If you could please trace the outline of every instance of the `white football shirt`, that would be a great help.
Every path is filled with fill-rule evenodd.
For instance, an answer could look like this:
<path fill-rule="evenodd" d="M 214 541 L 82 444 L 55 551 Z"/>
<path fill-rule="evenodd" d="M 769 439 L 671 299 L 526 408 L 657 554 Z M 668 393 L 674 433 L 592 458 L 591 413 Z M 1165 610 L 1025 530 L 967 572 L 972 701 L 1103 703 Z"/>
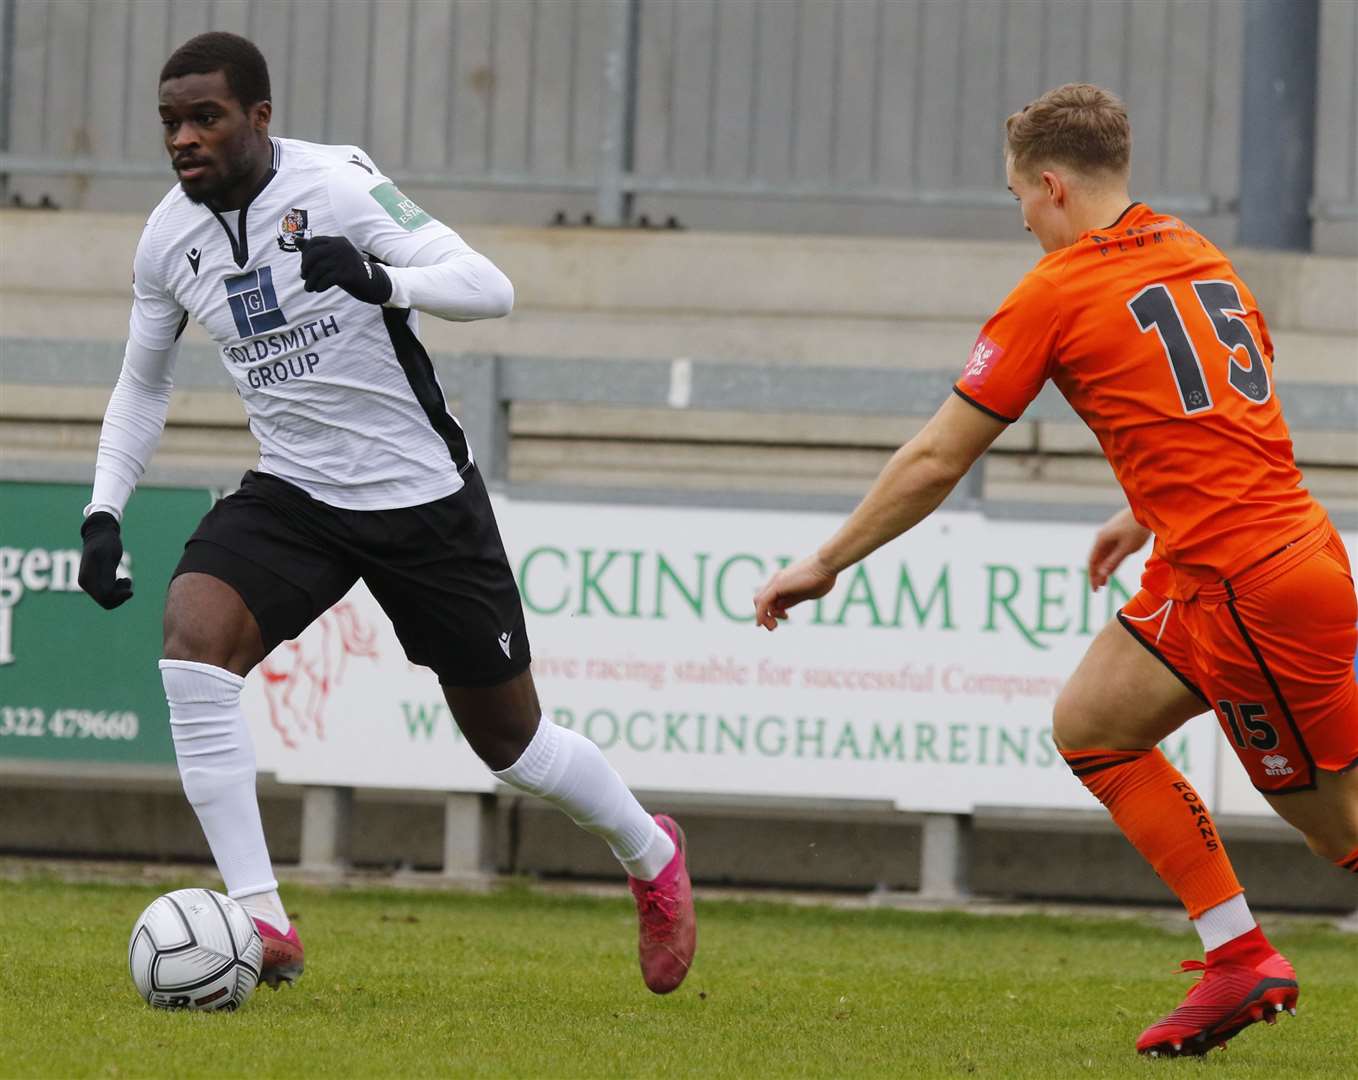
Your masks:
<path fill-rule="evenodd" d="M 431 252 L 468 256 L 508 283 L 452 231 L 406 198 L 360 149 L 273 138 L 273 172 L 247 206 L 231 215 L 191 202 L 177 184 L 150 215 L 136 252 L 130 337 L 147 350 L 169 350 L 190 316 L 207 330 L 239 392 L 261 451 L 258 470 L 287 480 L 326 504 L 349 509 L 382 509 L 423 504 L 459 491 L 473 458 L 462 428 L 450 414 L 429 358 L 417 339 L 415 311 L 363 303 L 336 286 L 322 293 L 306 292 L 301 277 L 297 236 L 343 235 L 367 255 L 397 268 L 429 263 Z M 480 287 L 472 272 L 465 287 L 474 293 Z M 478 317 L 472 302 L 465 317 Z"/>

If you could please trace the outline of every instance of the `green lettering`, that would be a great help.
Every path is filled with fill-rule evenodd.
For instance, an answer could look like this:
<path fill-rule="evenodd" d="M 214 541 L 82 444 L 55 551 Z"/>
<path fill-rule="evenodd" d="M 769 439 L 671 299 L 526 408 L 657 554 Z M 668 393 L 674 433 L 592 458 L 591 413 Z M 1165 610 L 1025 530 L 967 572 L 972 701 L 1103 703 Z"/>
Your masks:
<path fill-rule="evenodd" d="M 890 740 L 885 737 L 881 725 L 874 723 L 872 727 L 872 732 L 869 750 L 869 759 L 874 760 L 880 758 L 893 758 L 898 761 L 904 760 L 905 747 L 903 730 L 900 724 L 894 725 Z"/>
<path fill-rule="evenodd" d="M 956 629 L 951 610 L 949 567 L 945 564 L 942 568 L 926 601 L 921 606 L 913 585 L 907 564 L 901 563 L 895 604 L 891 626 L 901 627 L 906 598 L 914 612 L 916 627 L 923 628 L 936 601 L 942 599 L 942 623 L 939 629 L 948 630 Z"/>
<path fill-rule="evenodd" d="M 697 581 L 692 591 L 678 576 L 663 555 L 657 555 L 656 574 L 655 605 L 654 618 L 663 619 L 667 617 L 664 605 L 665 584 L 667 580 L 673 585 L 695 616 L 701 619 L 703 615 L 703 601 L 706 591 L 706 576 L 709 553 L 701 553 L 696 556 L 697 564 Z"/>
<path fill-rule="evenodd" d="M 749 554 L 733 555 L 721 564 L 717 572 L 715 580 L 716 601 L 719 609 L 728 620 L 741 623 L 753 622 L 753 604 L 752 600 L 758 580 L 765 575 L 765 565 L 761 559 Z M 756 579 L 742 595 L 741 605 L 734 612 L 727 604 L 725 594 L 725 581 L 728 573 L 736 564 L 747 563 L 754 566 Z"/>
<path fill-rule="evenodd" d="M 853 575 L 838 614 L 834 621 L 835 625 L 844 626 L 849 608 L 855 605 L 865 605 L 868 611 L 870 626 L 877 627 L 884 625 L 881 619 L 865 564 L 860 562 L 854 569 Z"/>
<path fill-rule="evenodd" d="M 409 738 L 414 741 L 420 733 L 427 739 L 431 738 L 440 716 L 445 707 L 443 703 L 428 705 L 421 703 L 402 702 L 401 705 Z"/>
<path fill-rule="evenodd" d="M 1062 633 L 1070 626 L 1069 617 L 1059 626 L 1048 626 L 1047 621 L 1047 608 L 1052 607 L 1064 608 L 1064 595 L 1048 595 L 1048 578 L 1058 576 L 1062 579 L 1068 577 L 1070 570 L 1066 567 L 1047 566 L 1037 568 L 1038 580 L 1038 601 L 1036 633 Z"/>
<path fill-rule="evenodd" d="M 1025 639 L 1036 648 L 1043 650 L 1049 649 L 1035 638 L 1012 607 L 1012 602 L 1019 591 L 1020 579 L 1016 570 L 1010 566 L 987 564 L 986 568 L 988 576 L 987 593 L 988 610 L 986 623 L 983 627 L 984 631 L 997 632 L 998 628 L 995 623 L 996 607 L 1002 608 Z M 1001 596 L 997 586 L 997 578 L 1001 572 L 1008 576 L 1008 590 Z"/>
<path fill-rule="evenodd" d="M 953 764 L 966 764 L 968 760 L 966 749 L 966 743 L 967 725 L 954 723 L 949 725 L 949 746 L 948 763 Z"/>
<path fill-rule="evenodd" d="M 673 752 L 676 748 L 681 752 L 688 753 L 689 749 L 683 740 L 680 728 L 689 719 L 687 714 L 665 713 L 664 744 L 663 749 L 665 753 Z"/>
<path fill-rule="evenodd" d="M 739 718 L 739 728 L 732 728 L 724 717 L 718 716 L 714 752 L 718 754 L 724 753 L 724 743 L 727 739 L 738 753 L 744 753 L 747 734 L 748 718 L 742 714 Z"/>
<path fill-rule="evenodd" d="M 915 728 L 915 744 L 914 761 L 919 762 L 927 755 L 928 759 L 935 762 L 940 760 L 934 748 L 937 732 L 934 726 L 928 723 L 916 723 Z"/>
<path fill-rule="evenodd" d="M 814 757 L 818 759 L 825 757 L 825 747 L 824 743 L 826 722 L 822 717 L 810 722 L 813 730 L 808 731 L 807 727 L 808 721 L 804 718 L 798 718 L 796 722 L 796 744 L 795 757 L 806 757 L 805 748 L 809 743 L 815 747 Z"/>
<path fill-rule="evenodd" d="M 654 714 L 643 711 L 631 714 L 628 718 L 626 725 L 626 742 L 631 749 L 643 752 L 647 752 L 654 748 L 656 741 L 654 730 L 655 720 Z M 644 721 L 651 726 L 650 738 L 649 742 L 642 742 L 637 736 L 635 728 L 639 721 Z"/>
<path fill-rule="evenodd" d="M 785 752 L 787 739 L 785 728 L 785 723 L 781 717 L 769 716 L 760 720 L 755 729 L 755 744 L 758 751 L 766 756 L 779 756 Z M 766 745 L 765 732 L 770 727 L 777 728 L 776 741 L 772 746 Z"/>
<path fill-rule="evenodd" d="M 539 547 L 532 550 L 525 555 L 520 565 L 518 578 L 520 590 L 524 605 L 534 614 L 553 615 L 560 613 L 570 601 L 569 586 L 563 585 L 560 600 L 553 606 L 542 605 L 535 602 L 529 590 L 530 572 L 532 566 L 541 555 L 551 555 L 559 559 L 563 569 L 568 565 L 568 556 L 563 550 L 552 547 Z"/>
<path fill-rule="evenodd" d="M 617 716 L 609 710 L 600 708 L 595 710 L 585 718 L 583 734 L 602 749 L 608 749 L 617 743 L 620 735 L 621 727 Z M 597 721 L 606 721 L 608 733 L 606 737 L 600 737 L 595 730 Z"/>
<path fill-rule="evenodd" d="M 840 734 L 831 756 L 838 759 L 846 754 L 856 760 L 861 760 L 863 756 L 859 747 L 852 723 L 846 721 L 841 728 Z"/>
<path fill-rule="evenodd" d="M 581 549 L 581 591 L 578 614 L 583 615 L 590 615 L 589 598 L 591 593 L 597 594 L 600 602 L 610 615 L 617 616 L 621 613 L 613 604 L 599 584 L 599 579 L 607 570 L 619 552 L 609 551 L 602 564 L 592 574 L 590 566 L 594 551 L 590 549 Z"/>
<path fill-rule="evenodd" d="M 1027 764 L 1029 729 L 1025 727 L 1020 729 L 1018 733 L 1022 738 L 1015 742 L 1014 734 L 1005 728 L 1000 728 L 998 733 L 999 741 L 997 760 L 997 765 L 1005 765 L 1006 755 L 1006 750 L 1012 751 L 1013 755 L 1020 764 Z"/>
<path fill-rule="evenodd" d="M 1034 764 L 1044 768 L 1052 766 L 1059 756 L 1052 737 L 1052 732 L 1050 728 L 1044 728 L 1039 731 L 1037 752 L 1035 758 Z"/>

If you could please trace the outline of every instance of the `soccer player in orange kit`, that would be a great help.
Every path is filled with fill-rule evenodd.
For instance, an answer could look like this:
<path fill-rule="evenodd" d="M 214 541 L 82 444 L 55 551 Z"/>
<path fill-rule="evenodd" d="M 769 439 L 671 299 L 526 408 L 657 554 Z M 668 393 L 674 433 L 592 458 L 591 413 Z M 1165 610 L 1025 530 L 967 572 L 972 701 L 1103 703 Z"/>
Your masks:
<path fill-rule="evenodd" d="M 1324 510 L 1303 487 L 1272 380 L 1272 342 L 1253 296 L 1220 250 L 1183 222 L 1129 199 L 1130 126 L 1123 103 L 1100 87 L 1076 83 L 1049 91 L 1007 120 L 1006 174 L 1026 224 L 1047 252 L 986 323 L 952 395 L 918 435 L 896 452 L 858 508 L 818 552 L 777 572 L 755 598 L 757 623 L 773 631 L 792 605 L 827 594 L 838 573 L 925 518 L 1050 378 L 1096 435 L 1130 503 L 1099 532 L 1089 559 L 1095 588 L 1153 534 L 1156 541 L 1138 593 L 1099 634 L 1054 705 L 1053 732 L 1064 759 L 1184 905 L 1203 941 L 1205 960 L 1182 965 L 1203 972 L 1180 1006 L 1141 1034 L 1136 1049 L 1154 1055 L 1202 1054 L 1255 1022 L 1296 1008 L 1297 975 L 1257 926 L 1205 805 L 1156 746 L 1191 717 L 1212 709 L 1255 786 L 1321 857 L 1358 873 L 1358 692 L 1354 671 L 1358 610 L 1347 554 Z"/>

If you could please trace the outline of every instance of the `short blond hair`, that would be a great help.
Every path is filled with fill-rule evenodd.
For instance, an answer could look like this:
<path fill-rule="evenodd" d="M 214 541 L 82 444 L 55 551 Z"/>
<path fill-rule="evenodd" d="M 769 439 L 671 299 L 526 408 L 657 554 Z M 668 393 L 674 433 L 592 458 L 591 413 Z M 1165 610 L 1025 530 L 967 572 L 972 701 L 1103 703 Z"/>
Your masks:
<path fill-rule="evenodd" d="M 1016 170 L 1030 174 L 1039 166 L 1053 164 L 1065 165 L 1085 174 L 1126 174 L 1130 164 L 1131 129 L 1125 105 L 1114 93 L 1088 83 L 1071 83 L 1049 90 L 1006 120 L 1006 147 Z"/>

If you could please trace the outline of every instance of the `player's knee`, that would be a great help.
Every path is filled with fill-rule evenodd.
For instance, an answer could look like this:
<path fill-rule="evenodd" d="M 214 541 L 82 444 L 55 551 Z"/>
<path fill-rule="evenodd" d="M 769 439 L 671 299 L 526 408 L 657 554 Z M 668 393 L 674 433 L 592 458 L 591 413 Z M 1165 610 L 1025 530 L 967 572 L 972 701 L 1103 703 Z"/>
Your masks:
<path fill-rule="evenodd" d="M 1064 689 L 1059 695 L 1053 707 L 1052 718 L 1052 734 L 1057 748 L 1063 751 L 1074 751 L 1101 748 L 1094 726 L 1089 723 L 1087 711 L 1079 707 L 1072 694 Z"/>

